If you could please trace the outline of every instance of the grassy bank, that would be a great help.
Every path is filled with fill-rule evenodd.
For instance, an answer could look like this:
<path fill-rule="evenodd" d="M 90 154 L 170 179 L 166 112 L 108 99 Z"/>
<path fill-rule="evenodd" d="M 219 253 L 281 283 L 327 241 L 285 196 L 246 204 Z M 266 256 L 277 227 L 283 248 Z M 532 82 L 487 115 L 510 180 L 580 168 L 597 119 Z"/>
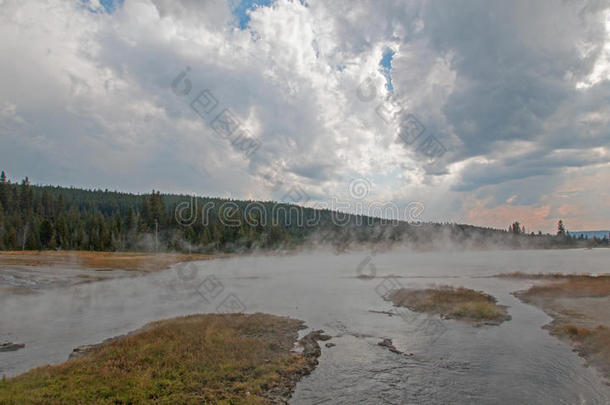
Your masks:
<path fill-rule="evenodd" d="M 302 321 L 265 314 L 244 315 L 240 314 L 223 315 L 211 314 L 176 318 L 152 323 L 134 333 L 97 346 L 81 357 L 71 359 L 61 365 L 40 367 L 16 377 L 0 381 L 0 404 L 130 404 L 149 403 L 168 404 L 237 403 L 252 404 L 275 403 L 287 399 L 300 376 L 311 371 L 317 362 L 319 348 L 315 342 L 305 342 L 302 355 L 290 352 L 297 339 L 297 332 L 304 327 Z"/>
<path fill-rule="evenodd" d="M 595 275 L 587 273 L 572 274 L 558 273 L 528 273 L 518 271 L 514 272 L 497 274 L 489 277 L 498 278 L 508 278 L 515 279 L 536 280 L 559 281 L 589 281 L 593 279 L 598 280 L 610 277 L 610 273 L 598 274 Z"/>
<path fill-rule="evenodd" d="M 514 294 L 523 301 L 538 306 L 554 319 L 546 328 L 555 336 L 571 343 L 573 348 L 592 365 L 599 369 L 606 378 L 610 380 L 610 275 L 593 276 L 587 275 L 550 275 L 546 278 L 535 274 L 532 279 L 547 281 L 541 284 L 537 284 L 526 290 Z"/>
<path fill-rule="evenodd" d="M 145 271 L 153 271 L 165 269 L 174 264 L 181 262 L 197 260 L 206 260 L 221 257 L 226 257 L 230 255 L 222 254 L 211 255 L 201 254 L 162 253 L 116 252 L 72 251 L 29 251 L 0 251 L 0 265 L 45 266 L 84 267 L 98 269 L 115 269 Z"/>
<path fill-rule="evenodd" d="M 419 290 L 399 289 L 394 291 L 387 297 L 397 306 L 406 307 L 413 311 L 440 315 L 445 318 L 450 318 L 480 324 L 488 323 L 497 324 L 509 319 L 505 307 L 497 305 L 494 297 L 485 293 L 461 287 L 441 286 L 442 287 Z"/>

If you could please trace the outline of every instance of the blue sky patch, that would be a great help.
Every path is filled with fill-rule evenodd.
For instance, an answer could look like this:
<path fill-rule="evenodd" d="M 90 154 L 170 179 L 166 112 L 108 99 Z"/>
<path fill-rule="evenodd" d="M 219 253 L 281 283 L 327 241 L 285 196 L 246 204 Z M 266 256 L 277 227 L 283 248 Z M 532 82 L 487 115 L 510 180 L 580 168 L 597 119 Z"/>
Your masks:
<path fill-rule="evenodd" d="M 100 5 L 103 7 L 106 13 L 111 14 L 124 3 L 124 0 L 99 0 Z M 90 11 L 96 13 L 101 12 L 101 10 L 92 7 L 90 0 L 81 0 L 82 4 Z"/>
<path fill-rule="evenodd" d="M 393 92 L 393 87 L 391 74 L 392 64 L 392 59 L 395 53 L 393 50 L 388 48 L 384 53 L 382 58 L 380 62 L 380 65 L 382 69 L 382 73 L 386 78 L 386 88 L 391 92 Z"/>
<path fill-rule="evenodd" d="M 232 11 L 236 18 L 240 29 L 246 29 L 250 20 L 250 15 L 249 17 L 248 11 L 262 6 L 269 6 L 274 0 L 231 0 Z"/>

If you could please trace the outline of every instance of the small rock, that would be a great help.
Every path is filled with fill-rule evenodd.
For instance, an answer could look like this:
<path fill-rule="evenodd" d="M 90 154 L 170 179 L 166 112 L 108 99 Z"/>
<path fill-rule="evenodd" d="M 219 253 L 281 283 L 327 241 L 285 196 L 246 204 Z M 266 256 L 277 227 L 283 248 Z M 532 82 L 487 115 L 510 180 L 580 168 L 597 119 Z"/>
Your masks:
<path fill-rule="evenodd" d="M 385 347 L 392 352 L 398 354 L 404 354 L 396 348 L 393 344 L 392 340 L 388 338 L 382 338 L 384 339 L 380 342 L 378 342 L 378 345 L 381 346 Z"/>
<path fill-rule="evenodd" d="M 10 342 L 3 342 L 5 343 L 0 343 L 0 352 L 16 351 L 25 347 L 25 344 L 22 344 Z"/>
<path fill-rule="evenodd" d="M 336 346 L 336 344 L 331 342 L 329 342 L 324 345 L 328 348 Z"/>
<path fill-rule="evenodd" d="M 100 345 L 83 345 L 75 348 L 69 356 L 69 359 L 74 358 L 78 358 L 83 356 L 90 352 L 94 349 Z"/>
<path fill-rule="evenodd" d="M 390 317 L 396 315 L 395 313 L 388 311 L 368 310 L 372 313 L 384 314 L 390 316 Z"/>
<path fill-rule="evenodd" d="M 332 339 L 332 336 L 324 334 L 324 330 L 320 329 L 321 330 L 315 330 L 311 332 L 312 336 L 313 337 L 317 340 L 326 341 Z"/>

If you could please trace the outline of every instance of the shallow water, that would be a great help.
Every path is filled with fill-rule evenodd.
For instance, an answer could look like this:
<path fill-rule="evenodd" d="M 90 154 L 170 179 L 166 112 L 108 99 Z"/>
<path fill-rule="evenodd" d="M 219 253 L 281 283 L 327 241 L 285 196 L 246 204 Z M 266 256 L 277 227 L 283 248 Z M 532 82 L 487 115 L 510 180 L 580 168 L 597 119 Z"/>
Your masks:
<path fill-rule="evenodd" d="M 239 310 L 274 313 L 305 320 L 310 328 L 323 329 L 333 336 L 334 348 L 323 348 L 319 366 L 299 383 L 291 402 L 295 404 L 382 403 L 571 404 L 610 404 L 610 391 L 593 368 L 583 368 L 583 360 L 540 327 L 551 320 L 543 312 L 516 299 L 509 293 L 527 287 L 531 282 L 480 277 L 505 272 L 607 272 L 610 249 L 588 250 L 458 252 L 454 253 L 392 252 L 370 256 L 365 252 L 347 255 L 318 252 L 296 256 L 247 257 L 200 262 L 140 277 L 109 280 L 85 284 L 44 289 L 33 295 L 5 295 L 0 298 L 0 339 L 26 343 L 26 348 L 16 352 L 0 353 L 0 374 L 15 375 L 35 366 L 64 361 L 74 347 L 131 331 L 153 320 L 189 313 Z M 396 311 L 379 295 L 397 283 L 406 287 L 423 287 L 433 284 L 459 285 L 482 290 L 495 296 L 501 305 L 507 305 L 513 319 L 498 326 L 474 327 L 451 320 L 439 320 L 405 310 L 397 317 L 369 311 Z M 384 337 L 391 338 L 398 349 L 412 355 L 398 355 L 377 344 Z M 356 278 L 360 274 L 377 274 L 373 279 Z"/>

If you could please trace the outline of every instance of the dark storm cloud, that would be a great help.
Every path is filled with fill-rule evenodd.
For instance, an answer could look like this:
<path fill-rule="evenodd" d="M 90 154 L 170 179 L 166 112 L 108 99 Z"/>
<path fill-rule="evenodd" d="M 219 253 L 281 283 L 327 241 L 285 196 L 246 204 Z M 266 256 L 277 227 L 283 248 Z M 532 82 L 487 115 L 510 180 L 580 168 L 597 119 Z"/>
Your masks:
<path fill-rule="evenodd" d="M 424 13 L 425 33 L 430 45 L 440 53 L 450 52 L 454 55 L 451 66 L 457 76 L 454 90 L 443 108 L 447 120 L 462 144 L 449 155 L 453 161 L 460 161 L 474 156 L 496 154 L 498 163 L 480 168 L 474 167 L 462 173 L 463 182 L 456 188 L 460 190 L 469 190 L 481 185 L 500 183 L 510 179 L 550 173 L 563 167 L 596 163 L 600 161 L 581 150 L 575 158 L 567 157 L 561 162 L 549 157 L 549 149 L 534 159 L 526 154 L 521 158 L 503 159 L 499 144 L 518 140 L 533 141 L 536 149 L 569 148 L 582 149 L 609 144 L 607 134 L 595 141 L 582 139 L 584 134 L 574 123 L 586 107 L 577 104 L 584 97 L 575 87 L 576 82 L 585 78 L 591 71 L 600 54 L 606 35 L 602 2 L 562 2 L 558 1 L 522 2 L 455 1 L 427 3 Z M 565 120 L 565 127 L 554 126 L 555 115 L 564 105 L 570 105 L 573 118 Z M 610 93 L 606 85 L 591 91 L 603 92 L 608 100 Z M 587 56 L 583 58 L 584 46 L 589 47 Z M 593 111 L 600 106 L 587 105 Z"/>

